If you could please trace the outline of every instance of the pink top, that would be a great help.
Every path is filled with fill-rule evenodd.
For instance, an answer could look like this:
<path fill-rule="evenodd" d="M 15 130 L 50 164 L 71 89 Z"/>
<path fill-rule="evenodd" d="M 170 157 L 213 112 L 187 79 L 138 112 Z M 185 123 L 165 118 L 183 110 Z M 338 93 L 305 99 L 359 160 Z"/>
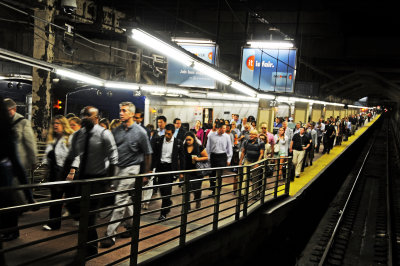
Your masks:
<path fill-rule="evenodd" d="M 199 128 L 199 129 L 196 134 L 197 138 L 201 141 L 202 145 L 204 142 L 203 143 L 204 139 L 204 132 L 202 128 Z"/>
<path fill-rule="evenodd" d="M 267 133 L 267 137 L 268 143 L 272 145 L 273 144 L 275 144 L 274 135 L 272 133 L 268 132 Z"/>

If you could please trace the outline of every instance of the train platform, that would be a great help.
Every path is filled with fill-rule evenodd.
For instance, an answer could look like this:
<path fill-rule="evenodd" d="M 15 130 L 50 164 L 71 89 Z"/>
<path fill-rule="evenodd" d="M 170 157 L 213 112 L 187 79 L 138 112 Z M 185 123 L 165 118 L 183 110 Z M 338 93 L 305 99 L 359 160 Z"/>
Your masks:
<path fill-rule="evenodd" d="M 347 141 L 342 141 L 342 144 L 336 146 L 331 150 L 329 154 L 325 154 L 317 153 L 314 159 L 313 165 L 305 168 L 303 174 L 302 172 L 300 178 L 296 178 L 295 182 L 291 182 L 289 196 L 294 196 L 299 193 L 302 193 L 303 189 L 311 182 L 317 178 L 326 168 L 330 166 L 332 162 L 336 160 L 341 154 L 371 126 L 379 119 L 380 115 L 378 115 L 368 123 L 366 121 L 365 125 L 357 130 L 354 135 L 350 136 Z"/>
<path fill-rule="evenodd" d="M 20 237 L 16 240 L 4 243 L 8 265 L 45 265 L 65 265 L 71 262 L 77 253 L 73 249 L 77 244 L 77 235 L 78 225 L 70 219 L 63 221 L 61 229 L 53 231 L 44 231 L 40 225 L 20 230 Z M 142 211 L 140 238 L 139 249 L 140 255 L 138 261 L 140 263 L 179 246 L 179 241 L 181 222 L 181 206 L 173 207 L 168 217 L 171 218 L 163 222 L 156 223 L 160 212 L 153 211 L 161 208 L 161 202 L 157 200 L 151 202 L 148 211 Z M 302 192 L 307 185 L 317 179 L 319 175 L 377 120 L 379 115 L 362 127 L 342 145 L 334 147 L 329 154 L 316 153 L 312 166 L 307 166 L 301 176 L 290 183 L 289 195 L 294 197 Z M 186 230 L 193 232 L 186 237 L 189 240 L 213 231 L 214 198 L 210 197 L 209 182 L 204 180 L 203 184 L 202 207 L 194 210 L 194 202 L 191 206 L 192 210 L 187 217 L 189 223 Z M 221 192 L 219 221 L 218 228 L 235 221 L 235 209 L 237 205 L 236 196 L 232 192 L 235 172 L 224 171 L 223 175 L 227 177 L 223 179 Z M 131 246 L 129 238 L 117 238 L 115 245 L 108 249 L 99 248 L 99 256 L 88 261 L 85 265 L 107 265 L 119 260 L 121 265 L 129 265 L 129 258 L 121 261 L 124 257 L 129 256 Z M 277 196 L 283 195 L 289 184 L 275 179 L 271 176 L 265 191 L 265 202 Z M 26 212 L 20 216 L 19 226 L 43 222 L 48 218 L 48 208 L 43 208 L 36 212 Z M 178 186 L 173 186 L 173 194 L 179 195 L 171 199 L 176 203 L 182 202 L 182 188 Z M 109 222 L 110 212 L 100 213 L 97 223 L 101 224 Z M 249 210 L 256 208 L 261 204 L 257 198 L 249 199 Z M 60 252 L 57 256 L 51 256 L 43 262 L 34 262 L 36 258 Z M 99 237 L 104 237 L 107 226 L 101 226 L 97 229 Z M 14 247 L 27 244 L 26 248 L 14 249 Z M 120 226 L 117 232 L 124 232 L 124 227 Z M 279 191 L 273 186 L 279 182 Z M 39 242 L 44 238 L 49 240 L 45 242 Z M 69 252 L 63 252 L 63 250 L 71 248 Z M 33 245 L 27 245 L 37 242 Z"/>

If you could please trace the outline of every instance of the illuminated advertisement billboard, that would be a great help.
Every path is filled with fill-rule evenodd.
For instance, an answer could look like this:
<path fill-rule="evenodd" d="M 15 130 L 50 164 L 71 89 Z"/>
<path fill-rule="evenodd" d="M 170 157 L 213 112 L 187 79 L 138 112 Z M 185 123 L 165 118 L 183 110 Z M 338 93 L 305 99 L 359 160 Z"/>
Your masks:
<path fill-rule="evenodd" d="M 296 49 L 278 49 L 270 48 L 266 49 L 256 48 L 243 48 L 242 52 L 241 75 L 241 80 L 253 87 L 263 91 L 288 92 L 293 92 L 294 84 L 296 61 Z"/>
<path fill-rule="evenodd" d="M 175 60 L 172 58 L 168 57 L 168 64 L 166 84 L 172 84 L 184 87 L 214 88 L 215 88 L 215 83 L 214 79 L 202 74 L 196 70 L 190 67 L 188 67 Z M 186 50 L 192 53 L 211 64 L 215 65 L 216 59 L 216 47 L 213 45 L 199 45 L 185 44 L 180 46 Z"/>

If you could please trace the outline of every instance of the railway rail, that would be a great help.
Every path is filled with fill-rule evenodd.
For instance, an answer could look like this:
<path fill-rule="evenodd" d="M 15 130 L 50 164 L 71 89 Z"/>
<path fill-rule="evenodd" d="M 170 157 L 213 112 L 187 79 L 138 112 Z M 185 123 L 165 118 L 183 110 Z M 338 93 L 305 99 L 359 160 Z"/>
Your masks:
<path fill-rule="evenodd" d="M 360 159 L 336 198 L 331 204 L 331 208 L 326 214 L 297 264 L 304 265 L 399 265 L 400 221 L 400 206 L 399 202 L 400 196 L 399 165 L 398 147 L 387 117 L 383 122 L 381 128 L 376 129 L 374 136 L 361 154 Z"/>

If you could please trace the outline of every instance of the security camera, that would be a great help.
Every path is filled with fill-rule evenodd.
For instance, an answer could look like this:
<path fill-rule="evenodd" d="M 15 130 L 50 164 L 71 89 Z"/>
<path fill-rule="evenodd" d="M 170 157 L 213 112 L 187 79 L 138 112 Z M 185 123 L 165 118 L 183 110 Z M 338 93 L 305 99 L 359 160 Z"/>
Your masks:
<path fill-rule="evenodd" d="M 76 0 L 61 0 L 61 7 L 65 13 L 70 15 L 71 14 L 76 11 L 77 5 Z"/>

